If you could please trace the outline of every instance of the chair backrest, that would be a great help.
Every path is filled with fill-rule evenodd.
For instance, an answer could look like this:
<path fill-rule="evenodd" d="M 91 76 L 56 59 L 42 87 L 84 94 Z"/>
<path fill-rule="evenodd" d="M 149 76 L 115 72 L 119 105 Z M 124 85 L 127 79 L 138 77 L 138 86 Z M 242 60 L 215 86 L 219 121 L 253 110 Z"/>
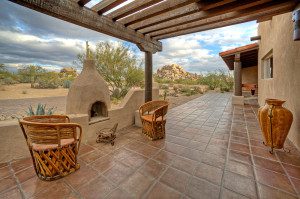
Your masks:
<path fill-rule="evenodd" d="M 154 100 L 156 101 L 151 101 L 147 102 L 144 104 L 140 106 L 139 111 L 141 115 L 144 115 L 146 113 L 150 114 L 149 113 L 154 111 L 158 109 L 159 108 L 160 108 L 169 104 L 168 101 L 162 100 Z"/>
<path fill-rule="evenodd" d="M 154 119 L 155 122 L 159 117 L 162 117 L 162 121 L 164 117 L 167 113 L 168 107 L 168 105 L 165 105 L 155 110 L 153 115 Z"/>
<path fill-rule="evenodd" d="M 67 116 L 57 115 L 53 115 L 49 116 L 33 116 L 24 118 L 21 120 L 19 122 L 25 138 L 30 146 L 34 143 L 37 144 L 56 144 L 60 145 L 61 139 L 65 139 L 74 138 L 74 140 L 79 139 L 81 136 L 82 131 L 80 126 L 77 124 L 69 123 L 69 119 Z M 77 128 L 81 129 L 79 135 L 77 135 Z"/>

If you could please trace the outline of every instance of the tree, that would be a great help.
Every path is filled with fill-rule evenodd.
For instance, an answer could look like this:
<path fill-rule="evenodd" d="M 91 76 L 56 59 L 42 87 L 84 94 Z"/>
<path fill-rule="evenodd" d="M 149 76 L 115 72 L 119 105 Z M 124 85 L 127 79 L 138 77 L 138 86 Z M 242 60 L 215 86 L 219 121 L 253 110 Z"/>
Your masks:
<path fill-rule="evenodd" d="M 139 61 L 128 48 L 121 44 L 116 44 L 109 42 L 99 42 L 96 46 L 96 51 L 89 50 L 90 54 L 96 61 L 96 67 L 98 71 L 108 84 L 113 97 L 119 98 L 125 96 L 129 89 L 134 86 L 143 86 L 144 74 L 142 67 L 139 65 Z M 78 60 L 82 63 L 85 56 L 84 52 L 83 54 L 78 54 Z"/>
<path fill-rule="evenodd" d="M 38 78 L 38 77 L 42 76 L 46 71 L 46 70 L 39 66 L 31 65 L 27 66 L 24 66 L 20 69 L 18 69 L 18 73 L 20 76 L 21 81 L 27 83 L 31 83 L 31 87 L 33 88 L 34 86 L 34 82 L 35 84 Z"/>

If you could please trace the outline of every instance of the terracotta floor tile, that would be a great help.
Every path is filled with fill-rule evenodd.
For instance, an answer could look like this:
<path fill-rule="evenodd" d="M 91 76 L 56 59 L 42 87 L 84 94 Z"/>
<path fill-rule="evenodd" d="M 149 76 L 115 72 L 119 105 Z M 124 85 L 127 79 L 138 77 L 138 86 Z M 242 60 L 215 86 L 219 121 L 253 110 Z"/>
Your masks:
<path fill-rule="evenodd" d="M 66 182 L 72 186 L 72 187 L 76 189 L 77 188 L 80 186 L 82 186 L 86 183 L 93 179 L 93 178 L 97 177 L 98 173 L 98 172 L 90 167 L 86 166 L 81 166 L 80 169 L 73 173 L 69 175 L 64 178 Z"/>
<path fill-rule="evenodd" d="M 172 162 L 172 167 L 173 167 L 179 170 L 186 172 L 190 174 L 193 174 L 195 167 L 196 169 L 197 162 L 193 160 L 179 156 L 177 156 L 176 158 L 175 156 L 173 163 Z"/>
<path fill-rule="evenodd" d="M 161 139 L 153 141 L 152 141 L 147 144 L 149 145 L 160 149 L 163 148 L 165 145 L 165 139 Z"/>
<path fill-rule="evenodd" d="M 275 154 L 271 154 L 269 153 L 269 149 L 267 147 L 263 148 L 255 147 L 251 147 L 252 153 L 253 155 L 258 156 L 272 160 L 277 161 L 278 161 L 278 160 Z"/>
<path fill-rule="evenodd" d="M 250 198 L 257 198 L 255 183 L 253 180 L 244 176 L 226 171 L 225 170 L 224 177 L 223 181 L 224 180 L 223 184 L 225 188 L 229 189 L 242 195 L 244 195 Z"/>
<path fill-rule="evenodd" d="M 227 154 L 227 148 L 223 148 L 222 146 L 214 145 L 209 144 L 206 149 L 205 152 L 214 154 L 226 158 Z"/>
<path fill-rule="evenodd" d="M 285 174 L 285 173 L 280 163 L 278 162 L 263 158 L 257 156 L 253 156 L 254 163 L 256 167 L 260 167 L 266 169 L 280 173 Z"/>
<path fill-rule="evenodd" d="M 181 193 L 185 191 L 185 188 L 189 180 L 190 176 L 190 175 L 176 169 L 170 168 L 167 169 L 167 170 L 160 179 L 160 181 L 173 188 Z"/>
<path fill-rule="evenodd" d="M 0 192 L 4 191 L 5 190 L 12 189 L 10 188 L 16 187 L 17 184 L 13 176 L 9 175 L 11 176 L 8 176 L 4 178 L 0 179 Z"/>
<path fill-rule="evenodd" d="M 271 186 L 277 188 L 281 189 L 290 193 L 295 193 L 294 189 L 293 188 L 289 181 L 289 179 L 284 175 L 267 170 L 259 168 L 255 168 L 256 171 L 257 181 L 263 184 Z"/>
<path fill-rule="evenodd" d="M 161 151 L 155 156 L 154 156 L 153 160 L 154 159 L 165 164 L 169 165 L 173 162 L 174 158 L 175 156 L 177 156 L 172 153 L 171 153 L 163 150 Z"/>
<path fill-rule="evenodd" d="M 0 198 L 3 199 L 22 199 L 22 195 L 20 190 L 18 188 L 14 188 L 9 190 L 8 190 L 0 194 Z"/>
<path fill-rule="evenodd" d="M 245 153 L 250 153 L 249 146 L 247 145 L 240 144 L 232 142 L 231 142 L 229 147 L 231 151 L 232 150 L 239 151 Z"/>
<path fill-rule="evenodd" d="M 204 151 L 207 145 L 208 144 L 204 142 L 200 142 L 192 140 L 191 140 L 188 145 L 187 147 L 193 149 L 197 150 Z"/>
<path fill-rule="evenodd" d="M 210 139 L 211 136 L 196 135 L 195 135 L 193 139 L 193 140 L 205 143 L 208 143 Z"/>
<path fill-rule="evenodd" d="M 203 152 L 201 151 L 188 148 L 185 148 L 180 155 L 180 156 L 196 161 L 201 161 L 203 156 Z"/>
<path fill-rule="evenodd" d="M 295 166 L 286 164 L 283 164 L 283 166 L 287 172 L 290 177 L 291 175 L 291 177 L 300 179 L 300 167 Z"/>
<path fill-rule="evenodd" d="M 248 138 L 247 133 L 245 132 L 241 132 L 233 131 L 230 133 L 234 136 L 243 137 L 244 138 Z"/>
<path fill-rule="evenodd" d="M 93 167 L 93 168 L 101 173 L 105 172 L 105 171 L 113 166 L 116 162 L 116 161 L 111 155 L 107 155 L 105 156 L 104 156 L 98 159 L 90 165 Z"/>
<path fill-rule="evenodd" d="M 149 193 L 146 198 L 149 199 L 169 199 L 167 198 L 174 199 L 179 199 L 181 198 L 181 194 L 173 189 L 163 184 L 164 183 L 157 182 Z"/>
<path fill-rule="evenodd" d="M 248 197 L 242 195 L 232 191 L 225 188 L 223 188 L 221 196 L 222 199 L 247 199 Z"/>
<path fill-rule="evenodd" d="M 149 158 L 150 158 L 156 154 L 158 154 L 156 153 L 160 150 L 156 148 L 148 145 L 143 145 L 138 152 L 139 153 Z"/>
<path fill-rule="evenodd" d="M 121 162 L 126 165 L 132 167 L 130 168 L 136 169 L 142 166 L 148 159 L 148 158 L 142 155 L 136 153 L 132 153 L 131 155 L 124 159 L 119 159 L 119 162 Z"/>
<path fill-rule="evenodd" d="M 79 153 L 78 152 L 79 156 L 81 156 L 85 154 L 94 150 L 94 148 L 86 144 L 83 144 L 80 146 Z"/>
<path fill-rule="evenodd" d="M 225 165 L 225 158 L 223 157 L 208 153 L 204 153 L 202 157 L 202 163 L 205 163 L 209 165 L 217 167 L 223 169 Z"/>
<path fill-rule="evenodd" d="M 264 145 L 262 140 L 254 140 L 250 139 L 250 144 L 251 146 L 264 148 L 267 146 Z"/>
<path fill-rule="evenodd" d="M 89 164 L 93 162 L 99 158 L 104 156 L 105 154 L 99 150 L 94 150 L 90 152 L 83 156 L 81 156 L 81 158 L 85 163 Z"/>
<path fill-rule="evenodd" d="M 247 138 L 232 136 L 230 138 L 231 142 L 233 142 L 245 145 L 249 145 L 248 140 Z"/>
<path fill-rule="evenodd" d="M 221 147 L 227 149 L 228 145 L 228 141 L 220 139 L 212 138 L 211 137 L 209 144 L 210 145 Z"/>
<path fill-rule="evenodd" d="M 226 167 L 226 171 L 227 170 L 231 172 L 239 174 L 250 178 L 254 178 L 253 168 L 252 165 L 251 165 L 244 163 L 233 160 L 228 160 Z"/>
<path fill-rule="evenodd" d="M 20 171 L 14 175 L 17 177 L 17 178 L 19 182 L 20 183 L 21 183 L 33 177 L 37 177 L 36 173 L 33 166 L 31 167 L 30 167 L 24 170 Z"/>
<path fill-rule="evenodd" d="M 115 165 L 106 171 L 103 175 L 108 179 L 114 183 L 119 184 L 125 179 L 126 179 L 135 171 L 132 168 L 124 164 L 120 163 L 116 163 Z"/>
<path fill-rule="evenodd" d="M 154 179 L 145 175 L 140 174 L 142 173 L 136 172 L 130 176 L 123 182 L 120 185 L 122 189 L 123 189 L 130 194 L 135 198 L 141 198 L 146 192 L 152 184 L 154 181 Z"/>
<path fill-rule="evenodd" d="M 258 187 L 260 198 L 265 199 L 296 199 L 297 197 L 293 195 L 279 190 L 262 184 L 258 183 Z"/>
<path fill-rule="evenodd" d="M 43 181 L 36 177 L 34 177 L 30 179 L 21 184 L 21 187 L 23 191 L 26 198 L 32 197 L 32 196 L 37 194 L 48 189 L 49 189 L 57 183 L 57 181 Z"/>
<path fill-rule="evenodd" d="M 118 188 L 114 190 L 105 198 L 110 199 L 132 199 L 132 195 L 131 197 L 130 194 L 123 190 L 119 188 Z"/>
<path fill-rule="evenodd" d="M 223 170 L 219 168 L 202 163 L 200 163 L 197 167 L 194 175 L 197 177 L 205 179 L 215 184 L 220 185 L 221 183 L 222 176 L 223 174 Z"/>
<path fill-rule="evenodd" d="M 9 166 L 4 166 L 6 167 L 1 167 L 0 170 L 0 179 L 8 176 L 11 175 L 10 168 Z"/>
<path fill-rule="evenodd" d="M 20 159 L 12 162 L 11 164 L 12 168 L 15 171 L 13 172 L 17 172 L 23 169 L 27 168 L 31 166 L 33 166 L 32 159 L 30 158 L 22 158 L 24 159 Z"/>
<path fill-rule="evenodd" d="M 187 189 L 186 194 L 190 197 L 196 199 L 200 198 L 203 199 L 215 199 L 219 198 L 220 187 L 212 184 L 204 180 L 203 180 L 193 177 L 191 180 L 191 181 L 187 187 Z"/>
<path fill-rule="evenodd" d="M 161 163 L 161 162 L 156 161 L 152 160 L 149 160 L 147 163 L 140 168 L 139 172 L 144 175 L 148 176 L 152 178 L 158 178 L 166 168 L 166 165 Z"/>
<path fill-rule="evenodd" d="M 214 133 L 212 137 L 212 138 L 225 140 L 228 141 L 229 137 L 230 136 L 226 134 L 222 134 Z"/>
<path fill-rule="evenodd" d="M 300 156 L 293 155 L 289 155 L 288 153 L 281 151 L 276 151 L 276 154 L 281 162 L 288 164 L 294 165 L 296 166 L 300 166 Z"/>
<path fill-rule="evenodd" d="M 292 183 L 293 183 L 297 193 L 298 193 L 299 196 L 300 194 L 300 179 L 292 178 L 291 179 Z"/>
<path fill-rule="evenodd" d="M 59 183 L 55 183 L 51 188 L 42 190 L 42 191 L 36 194 L 33 198 L 39 199 L 40 198 L 46 199 L 50 199 L 57 198 L 55 199 L 64 198 L 77 198 L 79 199 L 79 196 L 76 195 L 71 188 L 66 185 L 66 184 L 62 182 L 57 182 Z"/>
<path fill-rule="evenodd" d="M 175 144 L 168 142 L 166 142 L 165 145 L 164 150 L 178 155 L 182 154 L 184 149 L 186 148 L 180 145 Z"/>
<path fill-rule="evenodd" d="M 82 197 L 88 199 L 100 198 L 104 198 L 107 195 L 114 189 L 114 185 L 113 185 L 105 179 L 104 178 L 100 176 L 101 177 L 98 177 L 88 183 L 87 183 L 79 188 L 79 192 Z"/>

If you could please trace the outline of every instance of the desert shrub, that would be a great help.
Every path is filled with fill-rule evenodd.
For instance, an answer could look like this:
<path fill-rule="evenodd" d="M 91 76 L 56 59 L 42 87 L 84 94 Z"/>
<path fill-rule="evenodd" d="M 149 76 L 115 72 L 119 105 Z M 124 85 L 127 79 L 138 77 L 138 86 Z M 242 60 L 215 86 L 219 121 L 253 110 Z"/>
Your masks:
<path fill-rule="evenodd" d="M 72 81 L 70 80 L 64 80 L 63 82 L 63 86 L 62 84 L 63 88 L 70 88 L 72 83 Z"/>
<path fill-rule="evenodd" d="M 179 92 L 187 96 L 189 96 L 193 95 L 197 93 L 194 89 L 189 87 L 190 86 L 185 86 L 179 89 L 181 90 L 178 91 L 181 91 Z"/>
<path fill-rule="evenodd" d="M 161 89 L 165 89 L 163 90 L 168 89 L 169 89 L 169 86 L 166 84 L 159 84 L 159 88 Z"/>
<path fill-rule="evenodd" d="M 221 91 L 230 91 L 233 87 L 234 84 L 232 83 L 234 82 L 233 77 L 228 70 L 227 74 L 224 70 L 217 70 L 217 71 L 209 73 L 205 76 L 199 79 L 199 83 L 205 85 L 206 85 L 210 88 L 209 89 L 213 90 L 217 88 L 220 88 Z"/>
<path fill-rule="evenodd" d="M 29 106 L 27 111 L 26 112 L 28 116 L 41 115 L 52 115 L 54 112 L 56 108 L 55 107 L 51 107 L 47 109 L 46 108 L 46 104 L 43 105 L 39 103 L 37 106 L 36 110 L 34 110 L 34 109 L 31 105 Z"/>
<path fill-rule="evenodd" d="M 5 85 L 7 85 L 19 83 L 18 80 L 18 76 L 13 73 L 9 72 L 4 64 L 0 64 L 0 84 Z"/>
<path fill-rule="evenodd" d="M 32 89 L 34 87 L 33 85 L 37 82 L 38 78 L 39 78 L 44 75 L 45 72 L 46 74 L 46 70 L 41 67 L 42 66 L 29 65 L 27 66 L 23 66 L 22 68 L 18 69 L 18 73 L 19 81 L 22 83 L 31 83 L 31 84 Z"/>
<path fill-rule="evenodd" d="M 22 94 L 27 94 L 27 92 L 28 91 L 24 90 L 23 89 Z"/>
<path fill-rule="evenodd" d="M 194 86 L 193 88 L 196 93 L 203 94 L 203 92 L 202 88 L 198 86 Z"/>
<path fill-rule="evenodd" d="M 59 74 L 55 72 L 46 72 L 36 80 L 37 86 L 34 87 L 36 88 L 40 88 L 44 89 L 49 88 L 53 89 L 57 88 L 61 85 L 61 81 L 59 77 Z"/>

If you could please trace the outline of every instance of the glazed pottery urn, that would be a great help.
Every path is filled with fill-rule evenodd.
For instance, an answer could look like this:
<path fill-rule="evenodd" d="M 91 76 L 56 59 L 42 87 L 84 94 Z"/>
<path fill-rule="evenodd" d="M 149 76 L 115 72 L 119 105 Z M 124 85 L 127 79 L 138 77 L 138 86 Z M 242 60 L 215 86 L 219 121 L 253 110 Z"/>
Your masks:
<path fill-rule="evenodd" d="M 266 99 L 265 102 L 266 102 L 264 106 L 260 107 L 258 111 L 259 123 L 265 140 L 264 144 L 267 146 L 271 147 L 272 152 L 273 148 L 278 149 L 282 149 L 290 128 L 293 121 L 293 117 L 292 112 L 282 106 L 285 101 L 276 99 Z"/>

